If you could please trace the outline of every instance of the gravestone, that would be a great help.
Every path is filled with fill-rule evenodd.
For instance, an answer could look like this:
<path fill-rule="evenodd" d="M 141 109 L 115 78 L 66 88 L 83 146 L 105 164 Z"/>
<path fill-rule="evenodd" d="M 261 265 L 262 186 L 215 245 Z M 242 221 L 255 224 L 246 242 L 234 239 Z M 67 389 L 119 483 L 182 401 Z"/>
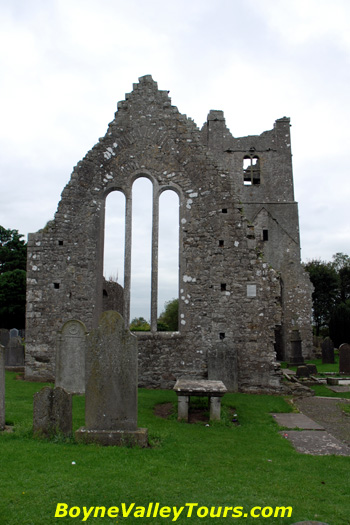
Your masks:
<path fill-rule="evenodd" d="M 310 373 L 309 369 L 306 365 L 302 365 L 297 367 L 296 374 L 297 377 L 309 377 Z"/>
<path fill-rule="evenodd" d="M 350 345 L 346 343 L 347 344 L 342 344 L 339 348 L 339 373 L 346 374 L 350 374 Z"/>
<path fill-rule="evenodd" d="M 25 361 L 24 346 L 20 337 L 13 335 L 9 340 L 5 350 L 5 367 L 24 367 Z"/>
<path fill-rule="evenodd" d="M 321 345 L 322 351 L 322 363 L 325 364 L 332 364 L 335 362 L 334 359 L 334 345 L 332 341 L 329 337 L 326 337 L 322 343 Z"/>
<path fill-rule="evenodd" d="M 7 348 L 6 347 L 9 341 L 9 331 L 6 329 L 0 329 L 0 343 L 3 347 Z"/>
<path fill-rule="evenodd" d="M 300 334 L 300 333 L 297 327 L 296 327 L 292 330 L 290 342 L 291 342 L 291 352 L 289 361 L 289 365 L 296 366 L 303 365 L 304 363 L 304 359 L 302 355 L 302 340 Z"/>
<path fill-rule="evenodd" d="M 53 388 L 46 386 L 34 395 L 33 418 L 33 430 L 34 434 L 42 434 L 49 437 L 59 433 L 68 436 L 72 434 L 72 395 L 59 387 Z"/>
<path fill-rule="evenodd" d="M 327 377 L 326 382 L 327 380 L 327 385 L 336 386 L 340 385 L 339 384 L 339 378 L 331 377 Z"/>
<path fill-rule="evenodd" d="M 85 363 L 86 341 L 86 328 L 84 324 L 77 320 L 70 320 L 64 324 L 61 331 L 58 336 L 56 358 L 55 386 L 60 387 L 71 393 L 77 394 L 81 394 L 85 392 Z"/>
<path fill-rule="evenodd" d="M 1 344 L 0 347 L 0 430 L 4 430 L 5 426 L 5 367 L 4 354 L 5 350 L 3 346 Z"/>
<path fill-rule="evenodd" d="M 13 338 L 19 337 L 19 331 L 15 328 L 14 328 L 10 330 L 9 335 L 10 339 Z"/>
<path fill-rule="evenodd" d="M 221 341 L 216 346 L 208 351 L 208 380 L 218 380 L 223 382 L 228 391 L 233 392 L 238 392 L 238 376 L 237 372 L 238 368 L 237 361 L 237 352 L 226 344 L 225 341 Z"/>
<path fill-rule="evenodd" d="M 85 391 L 85 428 L 80 428 L 76 433 L 77 441 L 94 442 L 104 445 L 133 445 L 148 446 L 147 429 L 137 429 L 137 397 L 138 379 L 137 364 L 138 360 L 137 339 L 125 326 L 124 320 L 120 314 L 114 311 L 107 311 L 102 314 L 98 328 L 89 334 L 87 338 Z"/>
<path fill-rule="evenodd" d="M 308 369 L 310 375 L 317 375 L 318 372 L 317 367 L 316 365 L 312 363 L 309 363 L 306 365 Z"/>

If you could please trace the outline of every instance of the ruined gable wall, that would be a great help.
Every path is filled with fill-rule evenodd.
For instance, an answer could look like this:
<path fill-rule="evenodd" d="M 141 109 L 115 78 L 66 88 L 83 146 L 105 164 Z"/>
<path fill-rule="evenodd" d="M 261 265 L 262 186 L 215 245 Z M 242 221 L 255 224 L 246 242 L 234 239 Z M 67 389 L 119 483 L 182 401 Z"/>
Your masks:
<path fill-rule="evenodd" d="M 121 190 L 125 195 L 128 208 L 133 181 L 140 176 L 146 176 L 152 181 L 156 198 L 164 189 L 173 189 L 180 197 L 180 329 L 177 334 L 139 334 L 139 383 L 146 386 L 171 387 L 175 379 L 184 374 L 207 376 L 208 368 L 208 352 L 224 344 L 236 353 L 238 366 L 238 386 L 243 389 L 255 388 L 270 389 L 279 388 L 280 373 L 276 365 L 273 344 L 275 326 L 280 322 L 278 278 L 258 256 L 256 242 L 245 219 L 229 173 L 203 146 L 198 128 L 172 105 L 167 92 L 159 91 L 155 82 L 149 76 L 141 78 L 124 102 L 118 103 L 118 110 L 105 135 L 76 167 L 62 195 L 55 218 L 44 230 L 30 236 L 28 262 L 28 308 L 26 377 L 33 379 L 53 378 L 55 370 L 55 338 L 63 323 L 72 318 L 81 320 L 89 330 L 95 326 L 102 309 L 102 265 L 105 198 L 111 190 Z M 256 296 L 248 297 L 247 285 L 255 286 Z"/>

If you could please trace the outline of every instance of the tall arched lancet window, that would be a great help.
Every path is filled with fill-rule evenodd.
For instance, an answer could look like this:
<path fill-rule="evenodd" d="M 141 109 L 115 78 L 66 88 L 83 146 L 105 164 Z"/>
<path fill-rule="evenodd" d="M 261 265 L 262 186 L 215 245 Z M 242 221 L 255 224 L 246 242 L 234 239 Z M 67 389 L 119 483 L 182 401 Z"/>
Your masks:
<path fill-rule="evenodd" d="M 124 317 L 127 325 L 132 321 L 142 318 L 146 321 L 146 330 L 157 331 L 157 319 L 164 310 L 165 304 L 178 299 L 179 261 L 179 195 L 174 191 L 160 188 L 157 181 L 152 182 L 147 176 L 139 176 L 126 191 L 126 199 L 123 193 L 116 191 L 109 194 L 106 199 L 105 220 L 105 236 L 104 275 L 107 280 L 111 277 L 124 287 Z M 171 330 L 177 330 L 172 323 Z M 164 330 L 164 322 L 160 329 Z"/>
<path fill-rule="evenodd" d="M 103 274 L 106 280 L 117 282 L 124 287 L 124 282 L 125 230 L 125 195 L 120 191 L 113 191 L 106 197 L 105 212 L 105 226 L 104 249 L 104 267 Z"/>
<path fill-rule="evenodd" d="M 148 178 L 140 177 L 133 182 L 132 191 L 132 238 L 131 261 L 131 282 L 130 305 L 130 320 L 143 318 L 148 322 L 150 321 L 151 307 L 152 258 L 152 245 L 153 187 L 152 183 Z"/>
<path fill-rule="evenodd" d="M 159 204 L 159 247 L 158 270 L 158 317 L 165 310 L 166 304 L 178 300 L 179 276 L 179 198 L 176 192 L 171 190 L 166 190 L 160 195 Z M 177 330 L 178 328 L 172 315 L 171 318 L 170 330 Z M 174 305 L 171 311 L 175 314 Z"/>

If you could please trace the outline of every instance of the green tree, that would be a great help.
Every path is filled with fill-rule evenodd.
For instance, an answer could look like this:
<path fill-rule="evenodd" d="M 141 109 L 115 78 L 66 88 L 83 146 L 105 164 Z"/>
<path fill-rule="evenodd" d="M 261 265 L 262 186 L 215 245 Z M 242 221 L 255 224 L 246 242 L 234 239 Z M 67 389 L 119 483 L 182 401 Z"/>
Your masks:
<path fill-rule="evenodd" d="M 312 295 L 313 303 L 313 314 L 316 330 L 316 335 L 320 335 L 321 328 L 328 326 L 332 311 L 335 306 L 339 301 L 339 276 L 336 270 L 331 263 L 327 263 L 323 261 L 314 259 L 303 266 L 308 272 L 312 283 L 314 287 L 314 291 Z"/>
<path fill-rule="evenodd" d="M 25 323 L 26 285 L 26 243 L 20 238 L 24 235 L 20 235 L 17 230 L 7 230 L 0 225 L 0 328 L 24 328 Z"/>
<path fill-rule="evenodd" d="M 131 322 L 129 327 L 131 331 L 150 331 L 150 324 L 142 317 L 138 317 L 140 318 L 134 318 Z"/>
<path fill-rule="evenodd" d="M 330 263 L 333 268 L 338 272 L 343 268 L 347 267 L 350 268 L 350 257 L 347 255 L 341 252 L 337 252 L 336 254 L 332 256 L 333 261 Z"/>
<path fill-rule="evenodd" d="M 25 327 L 25 316 L 26 294 L 26 273 L 24 270 L 16 269 L 17 270 L 10 271 L 0 274 L 0 327 L 9 329 L 15 327 L 20 329 Z"/>
<path fill-rule="evenodd" d="M 17 270 L 26 270 L 27 250 L 25 241 L 20 238 L 24 236 L 18 233 L 18 230 L 7 230 L 0 225 L 0 274 L 10 271 Z"/>
<path fill-rule="evenodd" d="M 339 252 L 333 255 L 333 260 L 331 266 L 337 271 L 339 278 L 340 294 L 340 298 L 341 302 L 345 302 L 350 299 L 350 257 L 343 253 Z"/>
<path fill-rule="evenodd" d="M 330 320 L 329 325 L 329 331 L 330 337 L 334 343 L 335 347 L 339 347 L 343 343 L 350 343 L 350 300 L 345 303 L 341 303 L 336 306 L 333 310 Z"/>
<path fill-rule="evenodd" d="M 165 303 L 165 308 L 159 317 L 157 323 L 158 331 L 178 331 L 178 315 L 179 303 L 178 299 L 173 299 Z"/>

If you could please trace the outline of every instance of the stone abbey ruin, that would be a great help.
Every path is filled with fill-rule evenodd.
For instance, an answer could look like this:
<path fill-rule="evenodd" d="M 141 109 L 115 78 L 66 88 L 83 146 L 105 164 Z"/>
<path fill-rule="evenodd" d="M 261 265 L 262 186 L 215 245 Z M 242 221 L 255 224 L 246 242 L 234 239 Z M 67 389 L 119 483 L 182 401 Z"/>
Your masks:
<path fill-rule="evenodd" d="M 57 342 L 65 322 L 76 320 L 89 332 L 97 327 L 104 308 L 105 284 L 103 273 L 105 202 L 109 192 L 120 191 L 125 197 L 125 278 L 118 302 L 127 327 L 130 320 L 130 294 L 132 187 L 137 178 L 146 176 L 153 184 L 153 210 L 151 332 L 138 332 L 139 386 L 171 388 L 179 377 L 192 377 L 222 380 L 229 390 L 277 392 L 282 389 L 279 360 L 291 360 L 293 332 L 300 332 L 304 359 L 312 353 L 311 304 L 312 285 L 300 262 L 298 206 L 294 199 L 289 117 L 276 120 L 273 129 L 256 136 L 234 138 L 226 125 L 222 111 L 211 111 L 201 130 L 172 104 L 167 91 L 160 91 L 150 75 L 141 78 L 121 103 L 107 132 L 76 166 L 62 194 L 55 217 L 42 230 L 29 235 L 28 246 L 26 352 L 26 378 L 33 380 L 53 380 L 55 376 Z M 179 197 L 179 326 L 178 332 L 157 332 L 157 292 L 158 210 L 159 196 L 166 190 L 173 190 Z"/>

